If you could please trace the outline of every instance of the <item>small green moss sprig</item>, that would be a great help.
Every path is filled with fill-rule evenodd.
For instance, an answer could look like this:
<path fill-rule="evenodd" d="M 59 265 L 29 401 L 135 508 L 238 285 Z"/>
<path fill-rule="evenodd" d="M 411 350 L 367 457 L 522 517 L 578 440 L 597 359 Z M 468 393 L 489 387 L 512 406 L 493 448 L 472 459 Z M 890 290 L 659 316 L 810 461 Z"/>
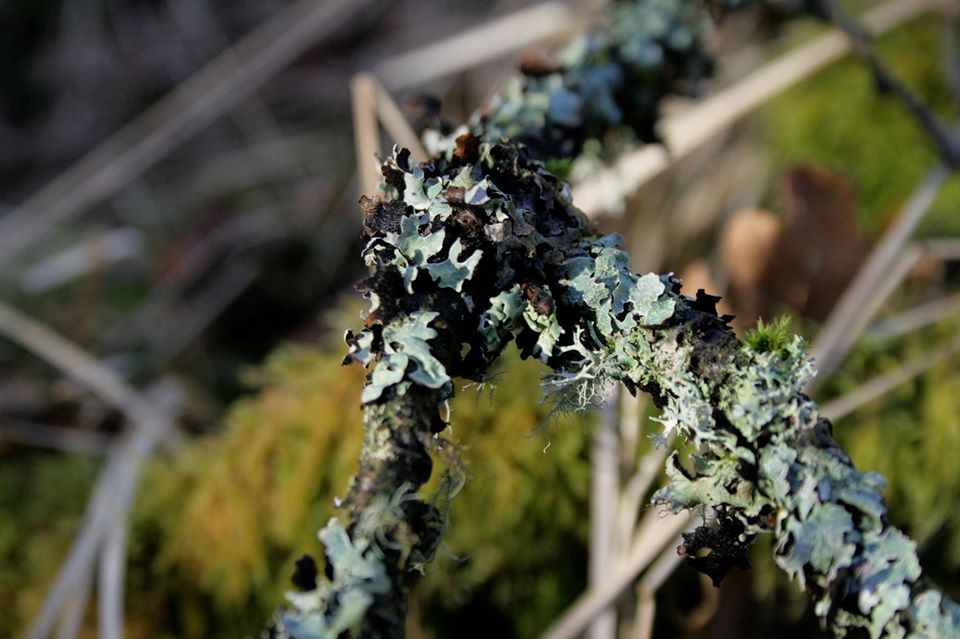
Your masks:
<path fill-rule="evenodd" d="M 960 627 L 960 608 L 923 578 L 914 544 L 887 521 L 882 491 L 886 482 L 876 473 L 860 473 L 830 436 L 831 427 L 802 390 L 815 372 L 799 337 L 786 335 L 783 326 L 761 328 L 745 345 L 728 336 L 722 349 L 712 348 L 706 359 L 697 340 L 676 352 L 699 381 L 700 399 L 714 409 L 701 420 L 682 423 L 682 431 L 697 446 L 692 473 L 684 469 L 675 455 L 668 466 L 669 484 L 655 495 L 654 500 L 674 510 L 708 505 L 718 512 L 719 527 L 734 533 L 741 544 L 748 544 L 757 533 L 774 532 L 777 564 L 811 594 L 815 612 L 836 636 L 903 637 L 955 637 Z M 672 395 L 670 378 L 661 377 L 666 395 Z M 720 576 L 730 564 L 716 566 Z"/>

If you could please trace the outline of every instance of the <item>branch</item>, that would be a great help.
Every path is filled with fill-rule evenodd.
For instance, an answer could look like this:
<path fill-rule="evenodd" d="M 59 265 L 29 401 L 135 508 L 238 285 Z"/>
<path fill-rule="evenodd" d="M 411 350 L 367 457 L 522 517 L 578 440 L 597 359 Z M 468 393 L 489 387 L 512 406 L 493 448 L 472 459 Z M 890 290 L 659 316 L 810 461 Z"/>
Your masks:
<path fill-rule="evenodd" d="M 922 128 L 931 136 L 938 148 L 943 162 L 954 170 L 960 168 L 960 133 L 945 122 L 927 105 L 925 101 L 895 74 L 873 48 L 871 35 L 866 29 L 842 10 L 836 0 L 817 0 L 814 4 L 818 12 L 848 35 L 858 56 L 868 65 L 874 76 L 879 91 L 890 94 L 900 100 Z"/>
<path fill-rule="evenodd" d="M 859 473 L 830 437 L 830 425 L 801 391 L 814 372 L 800 341 L 779 327 L 764 329 L 744 345 L 715 311 L 716 299 L 701 292 L 693 299 L 680 295 L 680 282 L 671 275 L 635 275 L 618 236 L 601 236 L 571 202 L 567 185 L 544 166 L 580 153 L 584 141 L 622 125 L 633 126 L 641 138 L 652 138 L 658 98 L 697 78 L 707 67 L 698 36 L 704 17 L 699 3 L 615 3 L 606 31 L 575 48 L 562 68 L 536 61 L 488 113 L 453 134 L 433 137 L 431 161 L 414 165 L 405 150 L 397 150 L 381 166 L 385 186 L 380 197 L 361 199 L 368 242 L 363 255 L 372 275 L 359 287 L 372 302 L 362 331 L 347 334 L 348 358 L 369 368 L 362 396 L 367 434 L 359 466 L 341 515 L 320 532 L 326 547 L 326 580 L 316 581 L 316 570 L 299 570 L 297 582 L 307 591 L 290 595 L 292 607 L 278 615 L 273 637 L 402 637 L 407 578 L 431 559 L 445 525 L 443 503 L 457 491 L 456 461 L 449 462 L 442 492 L 429 503 L 414 495 L 430 476 L 430 449 L 443 451 L 441 405 L 453 393 L 453 376 L 481 382 L 503 349 L 514 341 L 524 357 L 537 357 L 552 370 L 543 383 L 557 411 L 585 409 L 617 383 L 648 392 L 663 410 L 664 438 L 677 431 L 695 444 L 694 471 L 684 470 L 675 454 L 667 468 L 671 483 L 654 500 L 674 511 L 710 508 L 714 520 L 684 536 L 682 552 L 717 582 L 730 566 L 745 564 L 746 548 L 758 533 L 773 533 L 779 565 L 810 591 L 818 615 L 838 636 L 864 631 L 871 637 L 954 637 L 960 629 L 960 608 L 922 577 L 914 545 L 887 521 L 880 476 Z M 631 561 L 650 561 L 657 550 L 643 547 Z M 664 22 L 676 31 L 648 32 Z"/>
<path fill-rule="evenodd" d="M 361 199 L 370 240 L 364 258 L 375 271 L 363 286 L 373 305 L 360 335 L 347 334 L 351 359 L 372 369 L 363 396 L 366 436 L 358 474 L 352 483 L 339 520 L 333 520 L 320 534 L 326 544 L 327 581 L 319 581 L 309 559 L 298 570 L 296 582 L 307 592 L 289 594 L 292 608 L 279 614 L 271 631 L 274 636 L 333 637 L 347 629 L 362 637 L 402 637 L 408 575 L 431 558 L 444 526 L 443 502 L 454 494 L 459 481 L 455 456 L 435 434 L 447 426 L 439 411 L 452 392 L 452 376 L 481 380 L 506 343 L 499 334 L 526 325 L 542 327 L 545 335 L 524 346 L 525 352 L 548 353 L 556 341 L 557 320 L 536 310 L 551 303 L 549 292 L 538 285 L 546 275 L 533 259 L 543 223 L 551 226 L 558 242 L 578 241 L 589 225 L 569 204 L 568 187 L 544 170 L 537 157 L 561 165 L 580 154 L 585 142 L 615 129 L 632 130 L 642 139 L 653 140 L 659 100 L 670 92 L 690 92 L 711 67 L 701 39 L 708 18 L 702 4 L 679 1 L 651 3 L 640 1 L 613 3 L 602 29 L 573 45 L 558 62 L 528 58 L 521 72 L 487 111 L 453 133 L 433 131 L 426 140 L 429 151 L 440 156 L 421 166 L 411 165 L 407 151 L 400 151 L 383 165 L 384 197 Z M 414 495 L 430 476 L 430 450 L 449 459 L 441 492 L 428 502 Z M 479 321 L 495 296 L 498 312 L 512 313 L 509 328 L 489 326 L 478 338 Z M 501 274 L 481 282 L 473 274 L 502 268 Z M 485 174 L 490 172 L 508 181 L 496 188 Z M 525 146 L 497 143 L 511 136 Z M 465 356 L 463 346 L 473 338 L 479 339 Z"/>

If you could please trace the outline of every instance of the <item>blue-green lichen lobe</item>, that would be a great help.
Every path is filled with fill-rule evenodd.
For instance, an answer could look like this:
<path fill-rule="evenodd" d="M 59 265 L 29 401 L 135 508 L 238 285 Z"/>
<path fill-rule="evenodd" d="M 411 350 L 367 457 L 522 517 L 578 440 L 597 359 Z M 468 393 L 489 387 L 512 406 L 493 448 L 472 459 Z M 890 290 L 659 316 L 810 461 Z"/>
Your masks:
<path fill-rule="evenodd" d="M 279 614 L 274 632 L 281 636 L 298 637 L 312 637 L 318 639 L 334 639 L 344 633 L 359 629 L 375 595 L 387 593 L 391 587 L 383 561 L 365 539 L 357 541 L 352 540 L 337 519 L 331 519 L 318 535 L 326 550 L 326 554 L 336 577 L 306 592 L 291 592 L 286 595 L 290 606 Z"/>

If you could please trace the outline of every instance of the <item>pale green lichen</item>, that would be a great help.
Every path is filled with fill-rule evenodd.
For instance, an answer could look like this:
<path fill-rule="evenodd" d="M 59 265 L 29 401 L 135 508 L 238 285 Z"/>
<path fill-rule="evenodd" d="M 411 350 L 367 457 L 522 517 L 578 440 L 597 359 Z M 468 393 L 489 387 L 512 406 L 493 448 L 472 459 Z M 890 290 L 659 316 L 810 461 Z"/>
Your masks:
<path fill-rule="evenodd" d="M 695 478 L 674 471 L 671 483 L 654 497 L 675 509 L 708 505 L 741 522 L 745 543 L 753 535 L 772 529 L 776 539 L 777 563 L 814 596 L 815 611 L 838 637 L 864 632 L 870 637 L 944 637 L 945 627 L 955 632 L 960 609 L 952 602 L 940 599 L 937 611 L 929 605 L 931 593 L 940 593 L 924 582 L 914 544 L 885 520 L 886 508 L 882 498 L 883 478 L 873 473 L 860 473 L 829 437 L 828 426 L 801 391 L 814 372 L 798 338 L 784 339 L 779 329 L 773 339 L 752 339 L 752 345 L 735 345 L 735 356 L 726 361 L 722 385 L 704 388 L 705 397 L 713 397 L 723 419 L 712 430 L 736 429 L 737 439 L 725 442 L 698 428 L 682 424 L 685 433 L 699 446 Z M 748 479 L 753 468 L 757 479 Z"/>
<path fill-rule="evenodd" d="M 461 259 L 462 247 L 461 241 L 457 238 L 449 250 L 448 259 L 438 263 L 429 263 L 425 265 L 427 271 L 440 287 L 450 288 L 461 293 L 464 282 L 472 276 L 482 256 L 482 251 L 478 250 L 465 259 Z"/>
<path fill-rule="evenodd" d="M 437 332 L 429 326 L 439 313 L 423 311 L 412 314 L 395 323 L 388 324 L 383 330 L 383 351 L 380 359 L 375 365 L 370 377 L 370 381 L 364 389 L 361 398 L 362 403 L 370 403 L 380 398 L 384 390 L 389 387 L 398 387 L 400 395 L 406 390 L 402 383 L 405 378 L 429 388 L 440 388 L 449 383 L 450 379 L 443 366 L 432 354 L 428 342 L 437 336 Z M 374 359 L 369 349 L 373 339 L 371 332 L 362 331 L 350 356 L 364 364 L 368 364 Z"/>
<path fill-rule="evenodd" d="M 389 592 L 390 584 L 383 562 L 363 538 L 353 541 L 337 519 L 331 519 L 318 535 L 326 550 L 326 554 L 334 568 L 335 580 L 306 592 L 289 592 L 287 598 L 292 607 L 279 614 L 273 636 L 294 638 L 307 637 L 318 639 L 336 639 L 344 632 L 358 630 L 375 595 Z"/>
<path fill-rule="evenodd" d="M 516 327 L 517 320 L 524 311 L 525 303 L 520 285 L 516 284 L 511 289 L 502 292 L 490 299 L 488 308 L 480 318 L 479 331 L 483 338 L 486 348 L 491 351 L 497 351 L 512 333 Z"/>
<path fill-rule="evenodd" d="M 476 335 L 461 333 L 457 339 L 476 342 L 493 357 L 512 339 L 523 340 L 529 353 L 552 367 L 544 382 L 558 410 L 577 410 L 593 404 L 615 383 L 652 390 L 662 405 L 664 436 L 679 431 L 696 446 L 692 473 L 684 472 L 675 456 L 667 472 L 671 481 L 654 499 L 674 509 L 710 507 L 724 526 L 737 526 L 728 536 L 746 546 L 758 533 L 773 532 L 779 566 L 813 594 L 815 610 L 839 637 L 860 629 L 872 637 L 893 637 L 916 631 L 922 600 L 928 626 L 943 627 L 955 612 L 953 602 L 942 601 L 939 622 L 930 610 L 916 555 L 909 542 L 885 520 L 882 477 L 858 472 L 829 437 L 829 427 L 802 391 L 815 372 L 799 341 L 781 325 L 761 327 L 745 345 L 735 340 L 723 320 L 709 310 L 709 297 L 695 300 L 678 295 L 678 282 L 670 276 L 634 274 L 618 237 L 586 235 L 587 225 L 568 212 L 551 223 L 537 217 L 543 214 L 513 201 L 531 201 L 529 194 L 506 195 L 492 167 L 510 148 L 480 145 L 480 163 L 443 173 L 443 164 L 424 180 L 441 200 L 455 178 L 463 184 L 463 204 L 454 203 L 451 222 L 467 205 L 475 225 L 482 226 L 484 251 L 501 258 L 496 271 L 479 275 L 480 257 L 468 268 L 462 258 L 464 237 L 451 225 L 439 226 L 425 214 L 404 215 L 399 233 L 384 233 L 371 254 L 389 268 L 401 267 L 406 288 L 422 287 L 419 272 L 427 272 L 423 282 L 478 298 L 450 316 L 450 322 L 468 312 Z M 374 365 L 363 402 L 378 402 L 389 388 L 400 397 L 414 384 L 436 389 L 449 383 L 449 375 L 431 348 L 438 335 L 428 324 L 438 318 L 437 311 L 417 311 L 383 323 L 381 359 L 374 361 L 377 340 L 363 333 L 350 344 L 353 358 Z M 516 254 L 538 265 L 526 268 L 550 275 L 536 284 L 515 273 Z M 541 193 L 541 200 L 569 206 L 561 189 Z M 506 282 L 494 295 L 474 296 L 495 280 Z M 387 162 L 390 170 L 408 173 L 399 159 Z M 417 198 L 418 205 L 430 209 L 434 204 Z"/>
<path fill-rule="evenodd" d="M 427 261 L 442 250 L 446 232 L 442 230 L 421 235 L 419 228 L 429 221 L 429 217 L 424 214 L 403 216 L 400 221 L 400 233 L 387 233 L 384 239 L 395 248 L 395 254 L 394 263 L 402 274 L 405 287 L 408 293 L 413 293 L 413 283 L 417 276 L 427 265 Z"/>

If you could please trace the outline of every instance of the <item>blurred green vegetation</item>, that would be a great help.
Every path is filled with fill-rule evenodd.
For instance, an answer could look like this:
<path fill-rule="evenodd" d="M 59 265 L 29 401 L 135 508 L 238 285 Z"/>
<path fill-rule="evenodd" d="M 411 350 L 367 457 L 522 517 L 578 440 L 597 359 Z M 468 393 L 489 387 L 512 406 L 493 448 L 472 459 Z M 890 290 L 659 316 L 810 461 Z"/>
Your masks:
<path fill-rule="evenodd" d="M 52 578 L 67 552 L 80 523 L 87 498 L 96 476 L 97 460 L 87 456 L 32 452 L 27 454 L 5 456 L 0 466 L 0 636 L 14 636 L 12 630 L 21 627 L 39 607 Z"/>
<path fill-rule="evenodd" d="M 323 556 L 316 532 L 334 512 L 333 498 L 343 494 L 354 469 L 363 431 L 358 400 L 364 374 L 358 366 L 341 367 L 341 349 L 284 346 L 247 379 L 258 386 L 257 393 L 234 404 L 220 434 L 193 441 L 175 455 L 156 460 L 147 471 L 138 500 L 131 543 L 128 607 L 131 637 L 236 637 L 257 631 L 289 588 L 294 560 L 304 552 Z M 585 587 L 588 477 L 587 424 L 580 416 L 546 424 L 548 408 L 540 405 L 539 364 L 522 361 L 513 353 L 507 355 L 493 393 L 464 390 L 452 401 L 453 437 L 463 442 L 469 480 L 452 505 L 450 532 L 436 562 L 416 588 L 414 611 L 430 630 L 411 628 L 411 637 L 470 636 L 496 629 L 498 636 L 534 636 Z M 72 538 L 96 468 L 95 460 L 51 456 L 47 463 L 30 462 L 1 468 L 0 485 L 3 512 L 25 513 L 19 522 L 6 517 L 0 531 L 0 552 L 15 558 L 0 583 L 4 628 L 21 627 L 34 611 Z"/>
<path fill-rule="evenodd" d="M 873 76 L 865 65 L 857 59 L 848 58 L 833 65 L 810 79 L 794 86 L 759 111 L 771 174 L 776 177 L 793 166 L 812 163 L 824 166 L 852 180 L 856 186 L 859 202 L 856 219 L 865 230 L 876 232 L 882 228 L 938 159 L 935 145 L 898 100 L 878 93 Z M 877 50 L 897 73 L 942 116 L 949 121 L 957 115 L 941 66 L 942 18 L 928 17 L 913 22 L 877 40 Z M 920 236 L 960 234 L 960 177 L 951 177 L 918 231 Z M 778 182 L 770 184 L 768 197 L 774 210 L 784 210 L 779 203 Z"/>

